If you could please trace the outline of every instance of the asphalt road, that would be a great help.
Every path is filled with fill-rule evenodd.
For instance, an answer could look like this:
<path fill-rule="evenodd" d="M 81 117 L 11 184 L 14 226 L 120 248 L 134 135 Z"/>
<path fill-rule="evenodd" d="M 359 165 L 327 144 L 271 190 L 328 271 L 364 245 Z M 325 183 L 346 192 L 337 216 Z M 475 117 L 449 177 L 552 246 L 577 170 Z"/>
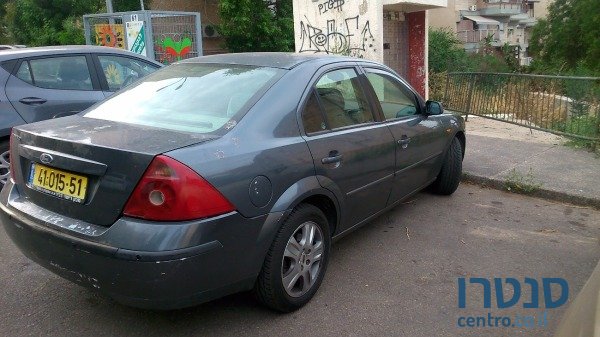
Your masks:
<path fill-rule="evenodd" d="M 539 317 L 544 309 L 524 309 L 521 304 L 532 295 L 525 288 L 518 304 L 508 309 L 498 309 L 492 295 L 492 309 L 484 309 L 481 292 L 469 284 L 467 288 L 467 309 L 458 309 L 458 278 L 482 277 L 488 279 L 514 277 L 522 282 L 526 276 L 542 282 L 543 277 L 563 277 L 569 284 L 569 303 L 581 288 L 600 258 L 600 212 L 463 184 L 452 197 L 441 197 L 423 193 L 334 244 L 327 275 L 321 288 L 311 303 L 295 313 L 283 315 L 262 308 L 247 294 L 234 295 L 193 308 L 170 312 L 141 311 L 116 304 L 55 276 L 27 260 L 8 239 L 4 231 L 0 232 L 0 336 L 209 336 L 217 335 L 254 336 L 417 336 L 551 336 L 566 306 L 547 310 L 547 326 L 532 328 L 458 328 L 457 323 L 460 316 L 487 316 L 488 311 L 500 316 L 530 315 Z M 540 287 L 540 300 L 543 304 L 543 295 Z"/>

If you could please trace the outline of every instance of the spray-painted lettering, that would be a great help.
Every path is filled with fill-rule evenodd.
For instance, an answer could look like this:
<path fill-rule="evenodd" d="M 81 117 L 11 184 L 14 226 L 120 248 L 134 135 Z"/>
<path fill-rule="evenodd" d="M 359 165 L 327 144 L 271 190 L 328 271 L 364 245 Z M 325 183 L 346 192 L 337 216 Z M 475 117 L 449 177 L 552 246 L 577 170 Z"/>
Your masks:
<path fill-rule="evenodd" d="M 319 15 L 327 12 L 331 10 L 335 10 L 342 11 L 342 8 L 345 2 L 345 0 L 327 0 L 323 2 L 318 4 Z"/>
<path fill-rule="evenodd" d="M 308 20 L 300 22 L 300 35 L 301 45 L 298 52 L 314 52 L 312 53 L 324 52 L 330 54 L 339 54 L 357 57 L 364 57 L 364 52 L 371 50 L 376 52 L 374 41 L 375 41 L 370 29 L 370 24 L 368 20 L 361 24 L 359 15 L 345 19 L 339 24 L 334 20 L 328 20 L 325 29 L 316 27 L 310 24 Z"/>

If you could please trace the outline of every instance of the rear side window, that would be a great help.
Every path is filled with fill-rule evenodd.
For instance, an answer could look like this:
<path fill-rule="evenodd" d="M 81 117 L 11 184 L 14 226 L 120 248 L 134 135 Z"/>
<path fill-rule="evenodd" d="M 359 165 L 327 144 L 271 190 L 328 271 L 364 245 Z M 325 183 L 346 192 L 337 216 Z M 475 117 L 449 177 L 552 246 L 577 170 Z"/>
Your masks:
<path fill-rule="evenodd" d="M 316 85 L 316 90 L 327 119 L 328 128 L 333 129 L 365 123 L 373 122 L 374 118 L 359 82 L 357 72 L 353 69 L 341 69 L 328 72 L 320 78 Z"/>
<path fill-rule="evenodd" d="M 19 68 L 16 75 L 18 78 L 30 84 L 33 84 L 33 80 L 31 74 L 30 68 L 29 66 L 29 62 L 25 61 L 24 60 Z"/>
<path fill-rule="evenodd" d="M 69 56 L 65 57 L 56 57 L 30 60 L 22 62 L 20 67 L 17 72 L 17 77 L 26 82 L 41 88 L 49 89 L 72 90 L 93 90 L 93 86 L 91 81 L 89 68 L 85 56 Z"/>
<path fill-rule="evenodd" d="M 201 133 L 223 133 L 232 128 L 254 102 L 276 81 L 283 75 L 284 71 L 276 68 L 221 64 L 182 63 L 169 66 L 150 75 L 126 90 L 108 99 L 85 114 L 86 117 L 164 128 L 174 130 Z"/>
<path fill-rule="evenodd" d="M 153 65 L 137 60 L 126 57 L 111 55 L 98 55 L 98 57 L 110 91 L 115 91 L 120 89 L 157 70 L 158 66 Z"/>
<path fill-rule="evenodd" d="M 304 129 L 307 134 L 314 133 L 320 131 L 326 130 L 327 128 L 325 121 L 316 96 L 314 91 L 310 96 L 304 109 L 302 113 L 302 117 Z"/>

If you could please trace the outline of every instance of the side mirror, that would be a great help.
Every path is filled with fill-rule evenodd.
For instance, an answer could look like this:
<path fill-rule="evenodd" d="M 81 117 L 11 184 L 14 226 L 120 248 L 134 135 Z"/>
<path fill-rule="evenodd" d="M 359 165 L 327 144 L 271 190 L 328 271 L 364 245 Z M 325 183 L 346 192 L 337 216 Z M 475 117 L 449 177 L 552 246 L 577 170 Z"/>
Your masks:
<path fill-rule="evenodd" d="M 426 113 L 429 115 L 439 115 L 443 113 L 444 109 L 441 103 L 436 101 L 428 100 L 426 103 Z"/>

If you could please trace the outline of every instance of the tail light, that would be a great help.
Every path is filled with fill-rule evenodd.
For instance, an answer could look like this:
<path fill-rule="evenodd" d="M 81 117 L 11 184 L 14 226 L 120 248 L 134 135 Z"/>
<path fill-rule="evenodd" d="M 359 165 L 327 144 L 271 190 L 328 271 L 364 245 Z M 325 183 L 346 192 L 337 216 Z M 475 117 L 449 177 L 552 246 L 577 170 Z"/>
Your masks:
<path fill-rule="evenodd" d="M 13 133 L 11 128 L 9 147 L 9 162 L 10 176 L 12 181 L 15 181 L 14 160 L 11 159 L 11 153 L 16 151 L 15 148 L 15 137 Z"/>
<path fill-rule="evenodd" d="M 125 206 L 123 213 L 128 216 L 157 221 L 182 221 L 210 217 L 233 211 L 234 207 L 221 193 L 194 171 L 185 165 L 167 156 L 161 155 L 155 157 L 137 185 Z"/>

